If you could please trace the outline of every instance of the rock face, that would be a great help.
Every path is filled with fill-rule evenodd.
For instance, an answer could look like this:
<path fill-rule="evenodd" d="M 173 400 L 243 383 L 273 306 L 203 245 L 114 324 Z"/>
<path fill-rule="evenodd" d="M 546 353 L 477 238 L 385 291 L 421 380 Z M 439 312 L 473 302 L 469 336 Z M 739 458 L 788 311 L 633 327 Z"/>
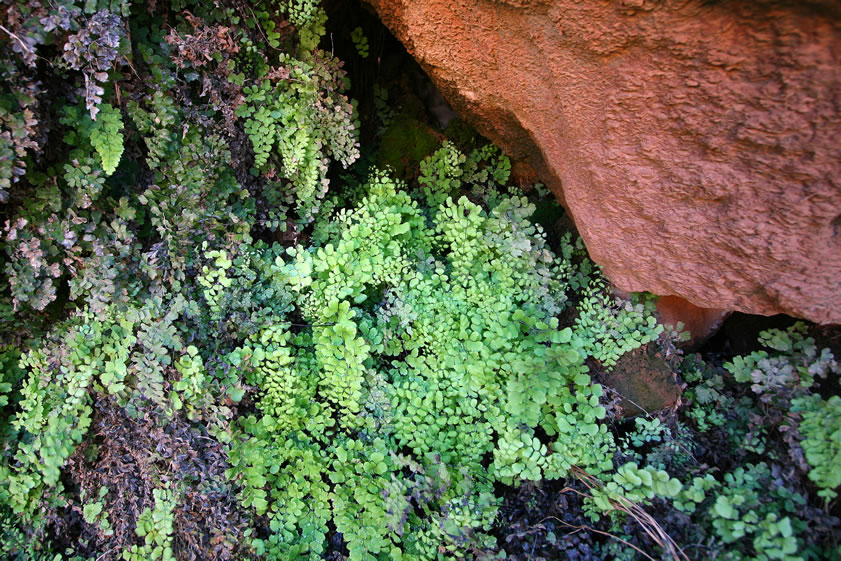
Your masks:
<path fill-rule="evenodd" d="M 787 313 L 823 323 L 841 323 L 841 4 L 835 1 L 691 0 L 680 2 L 637 0 L 367 0 L 429 74 L 455 109 L 514 158 L 527 160 L 570 212 L 594 260 L 620 289 L 683 297 L 698 306 L 762 314 Z"/>
<path fill-rule="evenodd" d="M 685 348 L 690 349 L 695 349 L 699 347 L 717 332 L 731 313 L 725 310 L 705 308 L 701 308 L 694 305 L 682 298 L 674 296 L 663 296 L 656 302 L 656 314 L 660 323 L 676 327 L 680 323 L 684 324 L 682 331 L 688 331 L 690 335 L 689 340 L 685 342 Z"/>

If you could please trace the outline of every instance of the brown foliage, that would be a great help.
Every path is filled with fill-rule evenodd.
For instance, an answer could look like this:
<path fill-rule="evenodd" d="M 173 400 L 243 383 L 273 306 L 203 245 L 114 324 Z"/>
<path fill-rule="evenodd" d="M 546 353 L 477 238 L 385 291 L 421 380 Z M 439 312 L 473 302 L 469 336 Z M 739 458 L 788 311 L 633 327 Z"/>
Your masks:
<path fill-rule="evenodd" d="M 132 419 L 112 398 L 97 401 L 91 432 L 67 464 L 67 472 L 74 488 L 85 491 L 86 497 L 95 498 L 100 488 L 105 485 L 110 491 L 103 500 L 115 535 L 105 538 L 96 527 L 81 521 L 81 505 L 75 505 L 53 520 L 53 531 L 68 545 L 83 546 L 86 542 L 89 552 L 102 551 L 102 561 L 119 559 L 120 551 L 139 541 L 134 531 L 137 518 L 143 510 L 154 506 L 153 490 L 169 483 L 176 492 L 178 504 L 174 512 L 174 550 L 177 558 L 184 560 L 228 560 L 240 557 L 243 531 L 249 526 L 248 516 L 241 510 L 224 473 L 228 466 L 224 446 L 206 433 L 205 428 L 178 418 L 164 425 L 148 411 L 140 419 Z"/>

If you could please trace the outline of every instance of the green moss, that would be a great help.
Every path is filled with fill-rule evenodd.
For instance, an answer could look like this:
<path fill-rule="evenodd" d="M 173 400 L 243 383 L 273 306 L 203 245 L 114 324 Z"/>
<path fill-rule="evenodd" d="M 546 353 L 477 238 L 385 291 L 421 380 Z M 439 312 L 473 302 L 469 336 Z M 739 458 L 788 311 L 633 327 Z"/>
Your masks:
<path fill-rule="evenodd" d="M 450 121 L 444 131 L 445 136 L 455 144 L 461 151 L 468 152 L 475 148 L 476 143 L 480 136 L 477 131 L 462 118 L 455 118 Z"/>
<path fill-rule="evenodd" d="M 408 179 L 417 175 L 421 161 L 437 149 L 440 142 L 440 137 L 431 126 L 411 115 L 409 111 L 403 111 L 394 120 L 384 133 L 381 148 L 376 161 L 378 167 L 383 168 L 390 167 L 397 178 Z"/>

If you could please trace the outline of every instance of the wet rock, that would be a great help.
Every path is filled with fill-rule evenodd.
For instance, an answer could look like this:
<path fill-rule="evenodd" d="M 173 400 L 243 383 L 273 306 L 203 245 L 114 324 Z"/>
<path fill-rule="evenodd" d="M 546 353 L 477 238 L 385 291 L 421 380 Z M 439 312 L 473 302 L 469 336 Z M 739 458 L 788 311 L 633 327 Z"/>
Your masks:
<path fill-rule="evenodd" d="M 680 400 L 681 388 L 670 365 L 657 351 L 656 345 L 651 344 L 624 354 L 610 372 L 603 372 L 598 378 L 604 385 L 614 389 L 622 398 L 620 402 L 621 414 L 627 416 L 652 413 L 675 406 Z"/>

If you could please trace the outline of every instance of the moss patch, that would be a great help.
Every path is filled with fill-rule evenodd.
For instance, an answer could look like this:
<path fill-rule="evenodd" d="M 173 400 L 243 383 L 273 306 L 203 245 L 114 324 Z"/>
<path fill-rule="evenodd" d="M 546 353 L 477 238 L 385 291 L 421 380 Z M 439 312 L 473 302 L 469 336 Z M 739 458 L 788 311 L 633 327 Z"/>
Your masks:
<path fill-rule="evenodd" d="M 381 148 L 377 158 L 377 166 L 381 168 L 388 166 L 392 168 L 396 176 L 405 180 L 415 177 L 418 172 L 420 162 L 439 147 L 443 137 L 430 126 L 404 111 L 396 117 L 383 136 Z"/>

